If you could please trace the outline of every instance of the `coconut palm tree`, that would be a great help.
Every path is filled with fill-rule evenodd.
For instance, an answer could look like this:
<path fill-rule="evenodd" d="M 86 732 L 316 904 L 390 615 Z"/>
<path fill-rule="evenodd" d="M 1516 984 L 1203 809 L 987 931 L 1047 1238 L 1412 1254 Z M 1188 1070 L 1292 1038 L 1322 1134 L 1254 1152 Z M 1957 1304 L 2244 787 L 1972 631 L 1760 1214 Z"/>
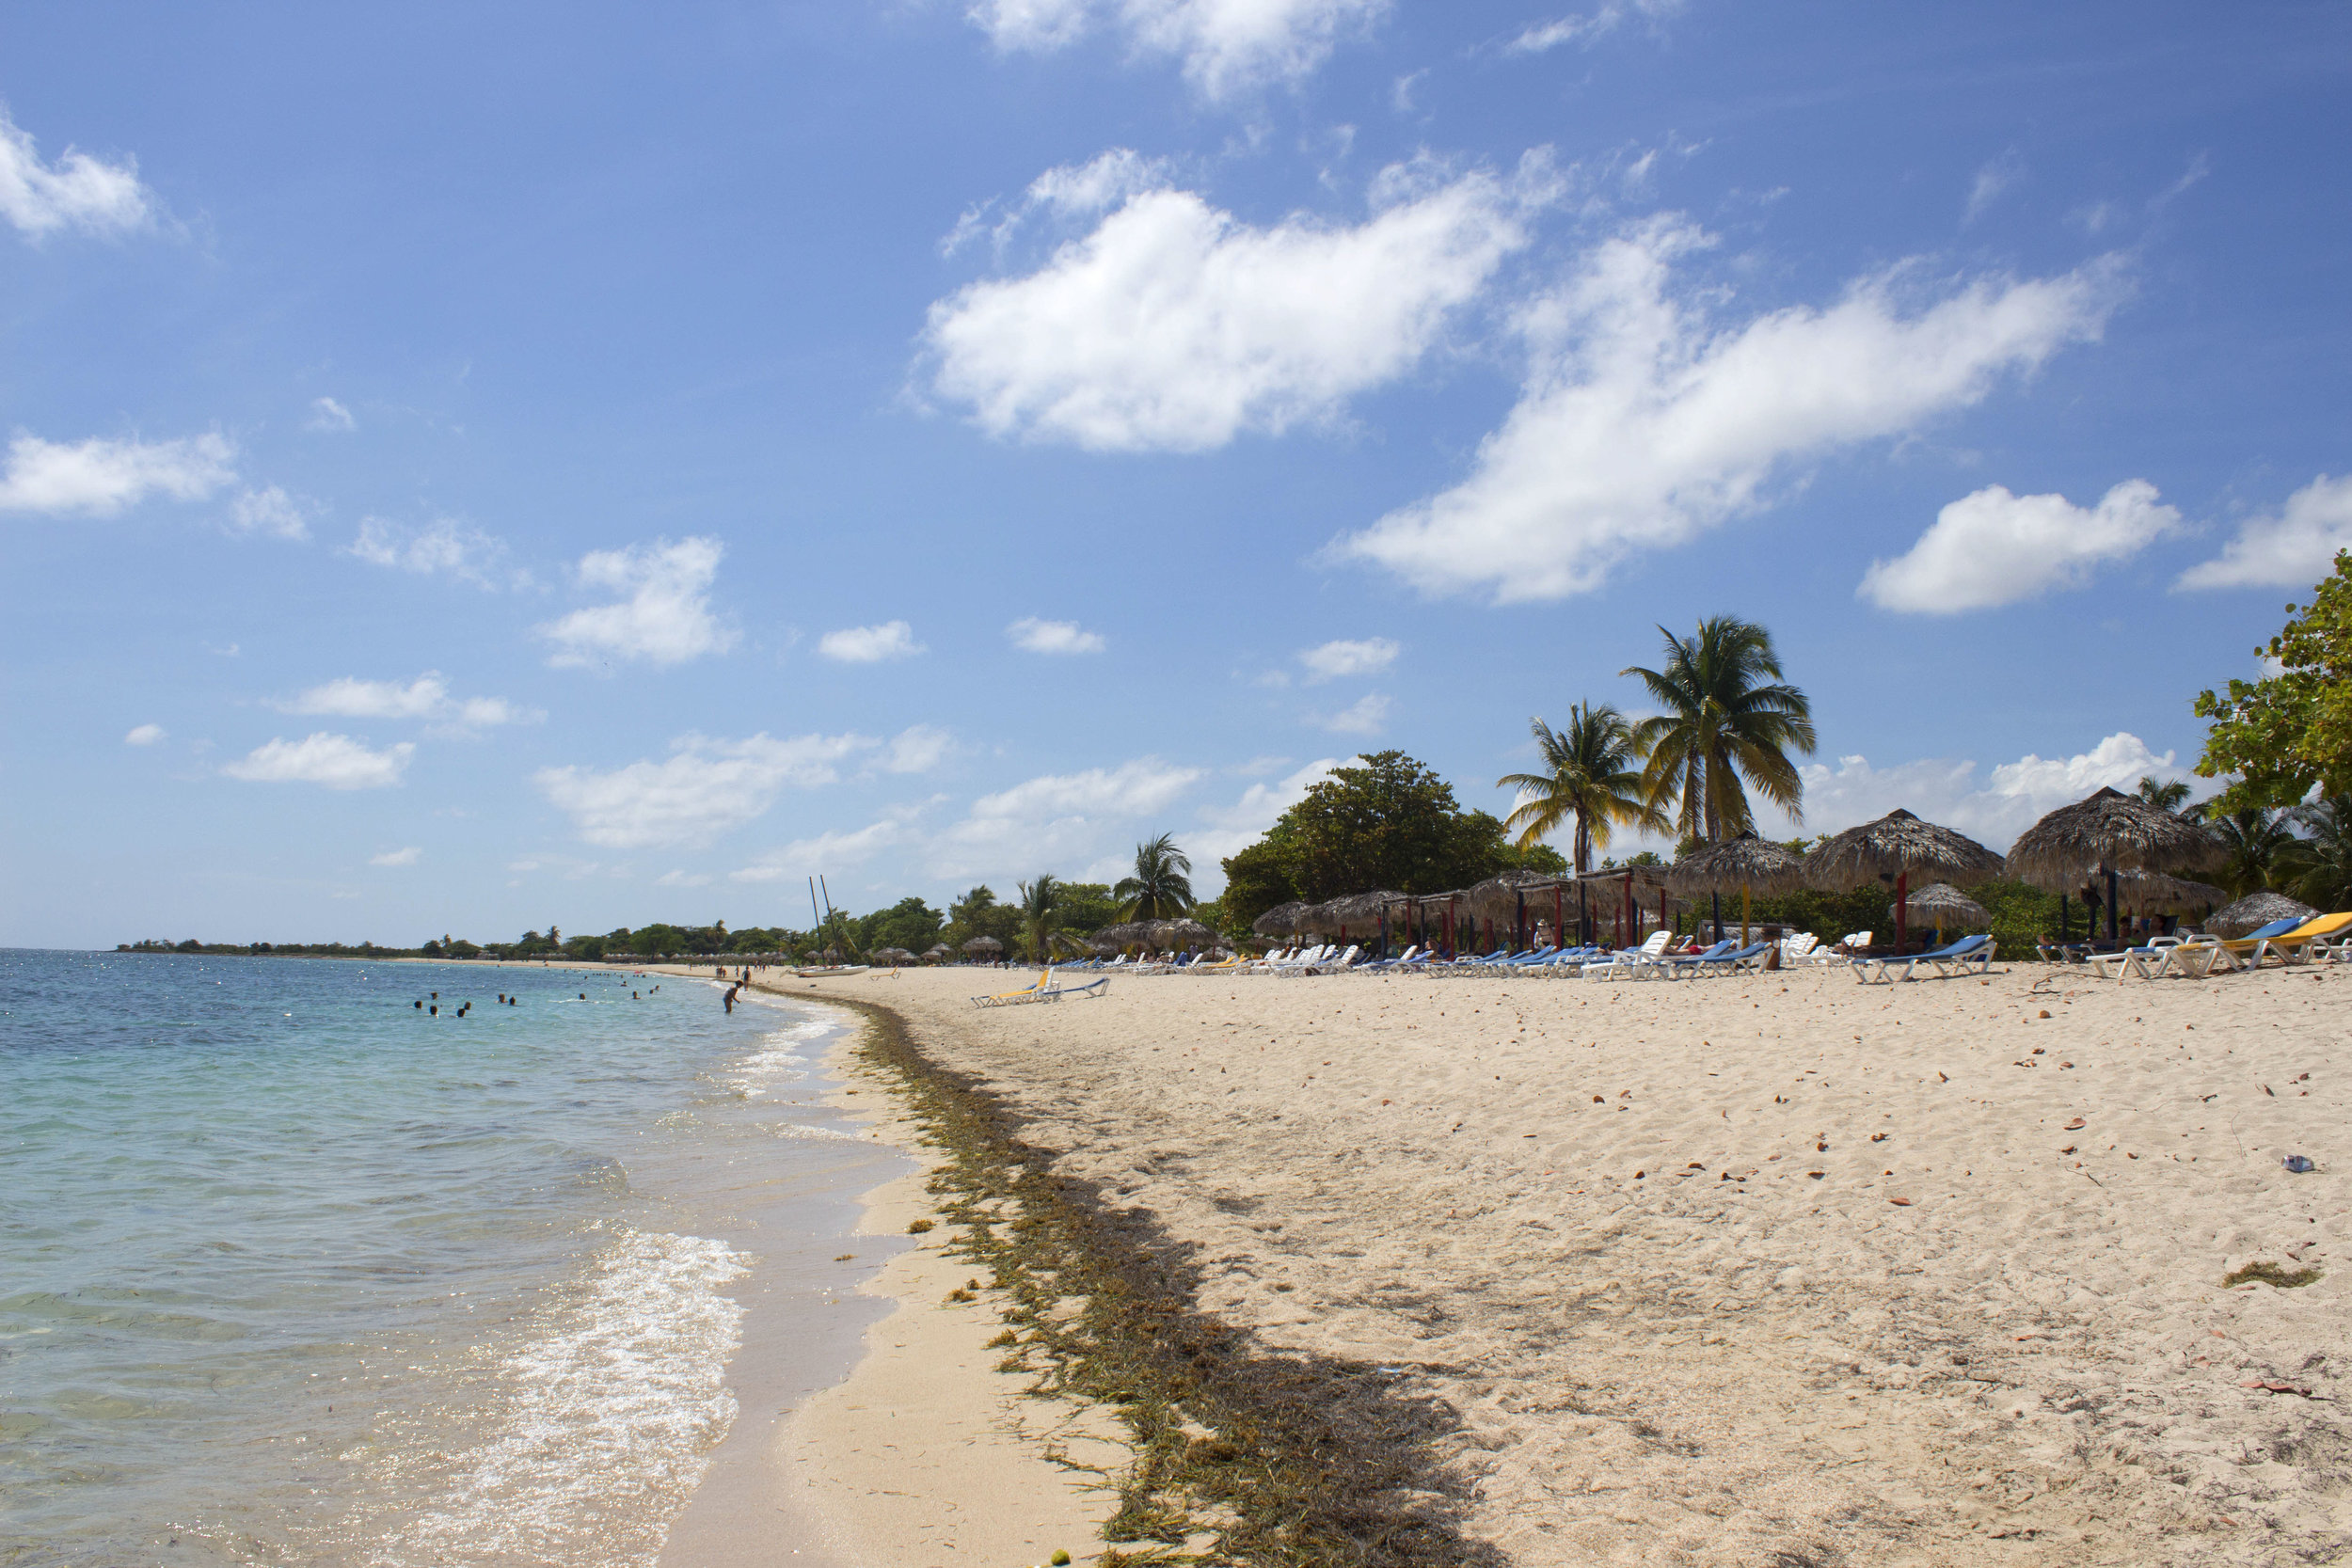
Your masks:
<path fill-rule="evenodd" d="M 1041 962 L 1050 958 L 1049 942 L 1061 919 L 1062 884 L 1050 873 L 1040 873 L 1033 881 L 1017 882 L 1019 911 L 1031 956 Z"/>
<path fill-rule="evenodd" d="M 1787 683 L 1769 631 L 1756 624 L 1723 615 L 1703 620 L 1691 639 L 1677 638 L 1660 626 L 1667 655 L 1663 671 L 1630 666 L 1620 673 L 1639 676 L 1662 712 L 1633 726 L 1634 739 L 1647 758 L 1644 780 L 1645 798 L 1655 809 L 1679 799 L 1677 823 L 1682 832 L 1717 843 L 1754 828 L 1749 786 L 1800 822 L 1803 780 L 1788 752 L 1812 753 L 1817 742 L 1807 697 Z"/>
<path fill-rule="evenodd" d="M 2312 836 L 2294 842 L 2281 880 L 2293 895 L 2321 911 L 2352 909 L 2352 796 L 2339 795 L 2294 811 L 2291 815 Z"/>
<path fill-rule="evenodd" d="M 1120 903 L 1120 918 L 1123 921 L 1176 918 L 1188 912 L 1196 901 L 1188 878 L 1192 866 L 1188 857 L 1176 846 L 1171 833 L 1163 833 L 1153 840 L 1136 845 L 1134 874 L 1117 882 L 1112 895 Z"/>
<path fill-rule="evenodd" d="M 1505 829 L 1517 832 L 1519 847 L 1529 847 L 1574 818 L 1572 865 L 1579 874 L 1591 870 L 1594 850 L 1609 847 L 1615 827 L 1624 826 L 1663 834 L 1671 826 L 1663 812 L 1644 798 L 1641 766 L 1644 755 L 1630 724 L 1613 705 L 1583 704 L 1571 705 L 1567 723 L 1557 733 L 1539 718 L 1529 721 L 1544 771 L 1505 775 L 1496 787 L 1517 789 L 1521 801 L 1506 819 Z"/>
<path fill-rule="evenodd" d="M 2181 780 L 2160 782 L 2153 776 L 2143 776 L 2138 782 L 2136 792 L 2139 799 L 2167 812 L 2179 812 L 2188 799 L 2191 789 L 2187 782 Z"/>
<path fill-rule="evenodd" d="M 2208 829 L 2227 848 L 2228 858 L 2217 876 L 2219 883 L 2238 898 L 2264 890 L 2284 891 L 2295 874 L 2299 842 L 2291 831 L 2291 816 L 2288 812 L 2257 807 L 2248 807 L 2208 818 Z"/>

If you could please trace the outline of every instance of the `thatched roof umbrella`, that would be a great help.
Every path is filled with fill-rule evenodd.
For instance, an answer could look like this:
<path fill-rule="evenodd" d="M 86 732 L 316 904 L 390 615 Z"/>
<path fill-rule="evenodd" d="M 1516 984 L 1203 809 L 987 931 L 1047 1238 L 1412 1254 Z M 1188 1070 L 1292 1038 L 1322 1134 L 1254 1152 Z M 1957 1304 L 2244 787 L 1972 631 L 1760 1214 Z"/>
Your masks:
<path fill-rule="evenodd" d="M 1985 908 L 1947 883 L 1937 882 L 1909 894 L 1903 910 L 1899 912 L 1899 923 L 1915 920 L 1923 925 L 1931 925 L 1940 933 L 1947 928 L 1971 930 L 1986 928 L 1991 925 L 1991 914 Z"/>
<path fill-rule="evenodd" d="M 968 955 L 978 957 L 993 957 L 1004 952 L 1004 944 L 996 939 L 983 935 L 970 939 L 962 944 L 962 951 Z"/>
<path fill-rule="evenodd" d="M 1979 843 L 1947 828 L 1926 822 L 1899 808 L 1885 816 L 1838 833 L 1804 856 L 1804 875 L 1813 887 L 1838 892 L 1891 877 L 1895 884 L 1898 951 L 1907 943 L 1908 882 L 1914 873 L 1963 886 L 1991 879 L 2002 873 L 2002 858 Z"/>
<path fill-rule="evenodd" d="M 2317 912 L 2310 907 L 2276 892 L 2261 891 L 2239 899 L 2216 911 L 2205 920 L 2205 929 L 2217 936 L 2234 938 L 2264 926 L 2284 919 L 2308 920 Z"/>
<path fill-rule="evenodd" d="M 1322 908 L 1326 918 L 1333 925 L 1340 939 L 1346 940 L 1350 927 L 1379 927 L 1385 919 L 1387 907 L 1406 900 L 1406 895 L 1387 889 L 1343 895 L 1327 901 Z"/>
<path fill-rule="evenodd" d="M 1201 950 L 1215 943 L 1217 935 L 1201 923 L 1189 917 L 1172 920 L 1155 920 L 1148 923 L 1146 927 L 1154 945 L 1169 952 L 1184 948 Z"/>
<path fill-rule="evenodd" d="M 952 950 L 945 942 L 936 943 L 921 956 L 925 962 L 935 962 L 952 956 Z"/>
<path fill-rule="evenodd" d="M 1252 931 L 1269 938 L 1293 934 L 1298 929 L 1297 917 L 1310 907 L 1302 902 L 1295 901 L 1275 906 L 1261 914 L 1252 924 Z"/>
<path fill-rule="evenodd" d="M 2094 871 L 2107 881 L 2108 940 L 2117 936 L 2118 873 L 2128 870 L 2174 871 L 2204 869 L 2220 863 L 2227 856 L 2222 844 L 2201 824 L 2107 786 L 2086 800 L 2047 814 L 2015 841 L 2006 861 L 2008 875 L 2058 893 L 2079 885 Z"/>
<path fill-rule="evenodd" d="M 1747 943 L 1752 893 L 1760 892 L 1768 896 L 1797 891 L 1805 885 L 1804 856 L 1783 845 L 1761 839 L 1750 830 L 1734 839 L 1699 847 L 1669 868 L 1668 885 L 1674 892 L 1691 896 L 1703 892 L 1715 895 L 1724 887 L 1737 886 L 1741 891 L 1741 944 Z"/>
<path fill-rule="evenodd" d="M 1098 928 L 1088 940 L 1089 945 L 1098 953 L 1114 953 L 1143 941 L 1143 927 L 1137 923 L 1118 923 Z"/>
<path fill-rule="evenodd" d="M 2136 913 L 2186 913 L 2196 911 L 2210 911 L 2230 901 L 2226 890 L 2214 885 L 2152 871 L 2125 871 L 2117 873 L 2119 904 Z"/>
<path fill-rule="evenodd" d="M 1475 919 L 1486 919 L 1491 927 L 1510 926 L 1515 943 L 1524 920 L 1526 890 L 1540 884 L 1548 885 L 1552 879 L 1549 874 L 1528 869 L 1509 868 L 1470 887 L 1462 894 L 1462 906 Z"/>
<path fill-rule="evenodd" d="M 875 950 L 870 956 L 876 962 L 885 962 L 895 966 L 914 961 L 915 955 L 902 948 L 891 946 Z"/>

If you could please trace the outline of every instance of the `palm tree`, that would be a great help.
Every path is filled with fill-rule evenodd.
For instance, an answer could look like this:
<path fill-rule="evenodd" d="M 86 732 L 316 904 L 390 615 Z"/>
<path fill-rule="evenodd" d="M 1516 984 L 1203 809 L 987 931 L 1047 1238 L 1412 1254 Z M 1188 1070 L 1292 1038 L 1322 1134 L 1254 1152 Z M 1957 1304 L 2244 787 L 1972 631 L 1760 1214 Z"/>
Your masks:
<path fill-rule="evenodd" d="M 2139 799 L 2167 812 L 2179 812 L 2189 797 L 2191 786 L 2185 781 L 2177 779 L 2162 783 L 2152 776 L 2143 776 L 2138 782 L 2136 792 Z"/>
<path fill-rule="evenodd" d="M 1060 900 L 1063 885 L 1050 873 L 1041 873 L 1034 880 L 1017 883 L 1019 896 L 1018 907 L 1033 958 L 1044 961 L 1050 958 L 1049 940 L 1061 919 Z"/>
<path fill-rule="evenodd" d="M 1117 882 L 1112 895 L 1120 902 L 1120 918 L 1126 921 L 1173 918 L 1186 913 L 1196 901 L 1187 875 L 1193 867 L 1188 857 L 1176 846 L 1171 833 L 1163 833 L 1153 840 L 1136 845 L 1134 874 Z"/>
<path fill-rule="evenodd" d="M 1678 827 L 1713 844 L 1754 828 L 1747 789 L 1752 785 L 1794 820 L 1801 821 L 1802 778 L 1787 752 L 1812 753 L 1817 740 L 1804 692 L 1780 681 L 1783 672 L 1768 630 L 1756 624 L 1724 615 L 1701 621 L 1693 637 L 1680 640 L 1661 626 L 1668 653 L 1663 672 L 1630 666 L 1620 674 L 1639 675 L 1662 712 L 1633 726 L 1634 739 L 1648 758 L 1643 784 L 1649 805 L 1659 808 L 1679 796 Z"/>
<path fill-rule="evenodd" d="M 2352 796 L 2338 795 L 2290 813 L 2312 835 L 2307 839 L 2295 840 L 2281 879 L 2296 897 L 2324 911 L 2352 908 Z"/>
<path fill-rule="evenodd" d="M 1642 750 L 1629 722 L 1613 705 L 1583 704 L 1570 706 L 1568 723 L 1557 733 L 1539 718 L 1529 721 L 1544 771 L 1505 775 L 1496 787 L 1517 789 L 1521 801 L 1506 819 L 1505 829 L 1517 832 L 1519 847 L 1530 847 L 1574 817 L 1572 865 L 1579 875 L 1590 870 L 1595 848 L 1607 848 L 1615 827 L 1626 826 L 1662 835 L 1671 827 L 1664 813 L 1643 797 Z"/>
<path fill-rule="evenodd" d="M 2248 806 L 2208 820 L 2209 831 L 2226 847 L 2228 859 L 2218 875 L 2220 882 L 2234 897 L 2271 889 L 2282 890 L 2294 873 L 2297 840 L 2292 832 L 2288 812 Z"/>

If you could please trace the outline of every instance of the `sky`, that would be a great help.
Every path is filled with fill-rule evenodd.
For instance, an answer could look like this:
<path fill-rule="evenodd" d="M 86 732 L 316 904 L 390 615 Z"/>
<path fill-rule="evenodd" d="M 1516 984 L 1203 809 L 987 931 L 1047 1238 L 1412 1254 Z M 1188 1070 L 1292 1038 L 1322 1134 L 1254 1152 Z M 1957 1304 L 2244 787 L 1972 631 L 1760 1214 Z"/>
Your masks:
<path fill-rule="evenodd" d="M 1507 811 L 1494 779 L 1531 765 L 1528 724 L 1590 700 L 1642 711 L 1631 667 L 1709 614 L 1763 623 L 1819 725 L 1801 826 L 1827 832 L 1902 806 L 2003 847 L 2039 815 L 2104 784 L 2187 774 L 2201 745 L 2196 691 L 2259 673 L 2255 653 L 2352 536 L 2351 10 L 2338 4 L 1733 5 L 1726 0 L 864 0 L 558 6 L 18 5 L 0 14 L 0 530 L 8 562 L 0 628 L 0 944 L 512 938 L 527 928 L 805 922 L 809 875 L 852 910 L 1035 876 L 1111 879 L 1140 839 L 1172 832 L 1213 893 L 1217 866 L 1336 763 L 1394 746 L 1438 768 L 1466 805 Z"/>

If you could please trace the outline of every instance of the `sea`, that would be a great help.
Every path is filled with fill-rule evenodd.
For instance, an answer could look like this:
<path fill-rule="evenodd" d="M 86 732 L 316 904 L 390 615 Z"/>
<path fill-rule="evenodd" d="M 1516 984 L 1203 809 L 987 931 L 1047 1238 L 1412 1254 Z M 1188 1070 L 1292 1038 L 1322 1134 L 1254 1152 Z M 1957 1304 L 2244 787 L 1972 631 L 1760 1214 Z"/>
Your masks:
<path fill-rule="evenodd" d="M 747 998 L 729 1014 L 711 982 L 612 971 L 230 957 L 0 950 L 0 1563 L 8 1568 L 244 1564 L 649 1568 L 723 1445 L 755 1443 L 795 1399 L 843 1375 L 881 1302 L 855 1290 L 895 1243 L 852 1237 L 858 1195 L 909 1167 L 830 1108 L 822 1057 L 846 1021 L 811 1006 Z"/>

